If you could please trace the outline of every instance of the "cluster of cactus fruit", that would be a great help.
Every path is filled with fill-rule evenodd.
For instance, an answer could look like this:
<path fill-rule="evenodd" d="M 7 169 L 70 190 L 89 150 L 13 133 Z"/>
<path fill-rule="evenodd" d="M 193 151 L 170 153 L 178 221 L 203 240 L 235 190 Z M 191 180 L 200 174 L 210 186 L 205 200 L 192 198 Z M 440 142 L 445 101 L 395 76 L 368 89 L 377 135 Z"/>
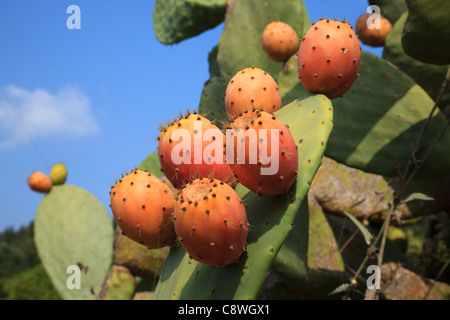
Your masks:
<path fill-rule="evenodd" d="M 238 182 L 260 196 L 277 196 L 287 193 L 298 175 L 298 153 L 296 144 L 288 126 L 271 113 L 281 108 L 281 97 L 275 80 L 263 70 L 252 67 L 240 71 L 230 80 L 225 97 L 225 106 L 231 120 L 226 125 L 226 135 L 210 121 L 196 112 L 189 113 L 163 127 L 158 138 L 158 154 L 162 171 L 172 187 L 150 173 L 136 169 L 120 179 L 110 190 L 111 210 L 124 235 L 150 248 L 158 248 L 172 245 L 175 238 L 195 260 L 213 266 L 221 266 L 236 262 L 245 249 L 249 225 L 244 203 L 233 188 Z M 264 170 L 273 172 L 264 174 Z"/>
<path fill-rule="evenodd" d="M 369 174 L 395 179 L 400 174 L 407 175 L 412 161 L 416 167 L 416 177 L 436 181 L 442 178 L 442 171 L 449 172 L 450 160 L 448 150 L 450 135 L 439 129 L 449 123 L 441 111 L 432 112 L 427 132 L 421 134 L 421 127 L 433 109 L 436 87 L 426 91 L 416 84 L 420 79 L 412 68 L 401 71 L 391 63 L 409 66 L 407 54 L 397 51 L 388 61 L 361 50 L 361 42 L 371 46 L 385 46 L 385 54 L 401 31 L 391 27 L 405 10 L 414 17 L 431 6 L 422 0 L 420 5 L 396 6 L 401 0 L 380 7 L 387 17 L 381 17 L 380 29 L 369 28 L 370 14 L 362 15 L 353 28 L 348 22 L 325 18 L 311 23 L 303 1 L 256 0 L 186 1 L 157 0 L 154 11 L 155 34 L 163 44 L 175 43 L 199 34 L 225 20 L 224 31 L 218 45 L 209 54 L 211 78 L 205 83 L 198 111 L 187 113 L 161 127 L 157 149 L 135 169 L 119 178 L 110 191 L 110 207 L 117 225 L 125 237 L 152 250 L 170 247 L 153 299 L 254 299 L 260 297 L 268 276 L 275 274 L 294 286 L 296 294 L 302 296 L 313 289 L 330 291 L 350 278 L 345 276 L 336 283 L 335 273 L 316 273 L 327 268 L 345 275 L 344 256 L 331 245 L 335 238 L 323 211 L 307 191 L 321 183 L 315 176 L 329 162 L 322 159 L 332 158 L 342 165 Z M 50 228 L 44 219 L 52 198 L 65 196 L 67 185 L 50 192 L 39 209 L 36 226 L 39 252 L 48 271 L 53 270 L 48 264 L 63 264 L 50 259 L 48 252 L 55 247 L 46 241 L 42 230 Z M 113 252 L 103 249 L 103 261 L 82 257 L 77 250 L 68 260 L 102 270 L 87 280 L 92 292 L 98 292 Z M 112 225 L 106 222 L 104 211 L 98 209 L 96 227 L 103 228 L 95 249 L 84 243 L 79 246 L 96 254 L 112 240 Z M 412 144 L 419 136 L 424 148 L 433 147 L 425 162 L 415 161 L 423 155 L 413 151 Z M 411 18 L 407 36 L 420 36 L 417 19 Z M 71 201 L 83 206 L 85 195 L 72 189 Z M 437 54 L 433 50 L 422 61 L 429 63 Z M 60 225 L 61 233 L 70 232 L 70 225 Z M 63 296 L 70 297 L 70 293 L 59 284 Z M 68 200 L 57 202 L 62 212 Z M 438 108 L 448 100 L 443 94 Z M 438 64 L 449 64 L 439 55 Z M 54 282 L 61 282 L 61 276 L 52 276 Z M 196 23 L 188 23 L 179 17 L 186 17 Z"/>
<path fill-rule="evenodd" d="M 60 185 L 64 184 L 67 178 L 67 170 L 66 166 L 62 163 L 56 163 L 51 167 L 50 174 L 48 175 L 40 171 L 36 171 L 31 174 L 28 178 L 28 185 L 31 190 L 41 193 L 48 193 L 54 185 Z"/>

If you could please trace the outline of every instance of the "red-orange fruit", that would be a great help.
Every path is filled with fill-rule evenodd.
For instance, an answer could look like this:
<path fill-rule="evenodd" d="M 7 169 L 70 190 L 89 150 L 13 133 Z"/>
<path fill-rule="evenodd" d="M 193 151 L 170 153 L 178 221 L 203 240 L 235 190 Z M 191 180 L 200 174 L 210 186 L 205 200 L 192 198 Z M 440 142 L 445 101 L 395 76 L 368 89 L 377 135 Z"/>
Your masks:
<path fill-rule="evenodd" d="M 282 107 L 281 95 L 277 83 L 270 74 L 259 68 L 253 67 L 251 68 L 246 68 L 237 72 L 230 81 L 227 87 L 225 95 L 225 106 L 227 114 L 232 117 L 238 116 L 240 114 L 255 108 L 263 110 L 267 112 L 272 113 L 278 110 Z"/>
<path fill-rule="evenodd" d="M 262 39 L 263 50 L 265 51 L 269 58 L 277 62 L 283 62 L 287 60 L 296 53 L 299 47 L 299 40 L 296 31 L 289 25 L 283 22 L 279 21 L 275 21 L 268 24 L 265 28 L 263 32 Z"/>
<path fill-rule="evenodd" d="M 162 180 L 147 172 L 135 169 L 124 177 L 111 188 L 110 195 L 110 206 L 115 219 L 125 236 L 137 242 L 150 248 L 158 248 L 169 246 L 174 242 L 176 237 L 173 224 L 172 217 L 176 201 L 172 192 L 169 188 Z"/>
<path fill-rule="evenodd" d="M 225 161 L 224 149 L 223 144 L 225 140 L 224 134 L 219 128 L 206 118 L 196 113 L 190 113 L 177 119 L 162 128 L 158 140 L 158 153 L 162 171 L 175 188 L 182 188 L 189 182 L 194 179 L 202 177 L 213 177 L 229 184 L 233 184 L 235 180 L 230 167 Z"/>
<path fill-rule="evenodd" d="M 256 110 L 245 113 L 241 116 L 234 118 L 229 128 L 235 130 L 231 141 L 227 141 L 227 153 L 229 149 L 233 149 L 233 157 L 232 164 L 229 162 L 238 181 L 246 187 L 261 196 L 274 196 L 281 195 L 287 192 L 293 184 L 297 177 L 298 173 L 298 153 L 296 144 L 287 125 L 273 115 L 263 111 Z"/>
<path fill-rule="evenodd" d="M 53 185 L 51 179 L 45 174 L 41 172 L 36 171 L 30 175 L 27 182 L 28 182 L 29 187 L 33 190 L 37 192 L 44 193 L 48 193 L 51 189 Z"/>
<path fill-rule="evenodd" d="M 216 179 L 209 179 L 204 178 L 194 180 L 185 187 L 179 195 L 174 214 L 174 224 L 178 241 L 185 249 L 192 258 L 202 263 L 214 266 L 223 266 L 236 262 L 245 249 L 248 232 L 248 222 L 244 205 L 237 193 L 232 187 Z"/>
<path fill-rule="evenodd" d="M 386 37 L 392 30 L 392 24 L 384 16 L 380 15 L 379 18 L 379 25 L 377 25 L 377 21 L 369 18 L 373 15 L 371 14 L 367 13 L 360 16 L 357 20 L 355 27 L 355 31 L 362 43 L 374 47 L 380 47 L 384 45 Z"/>
<path fill-rule="evenodd" d="M 330 99 L 334 99 L 341 96 L 349 90 L 359 75 L 358 73 L 361 61 L 361 45 L 351 25 L 346 22 L 338 22 L 337 20 L 323 19 L 312 25 L 301 41 L 298 53 L 297 59 L 299 78 L 304 88 L 312 93 L 321 93 L 326 95 Z"/>

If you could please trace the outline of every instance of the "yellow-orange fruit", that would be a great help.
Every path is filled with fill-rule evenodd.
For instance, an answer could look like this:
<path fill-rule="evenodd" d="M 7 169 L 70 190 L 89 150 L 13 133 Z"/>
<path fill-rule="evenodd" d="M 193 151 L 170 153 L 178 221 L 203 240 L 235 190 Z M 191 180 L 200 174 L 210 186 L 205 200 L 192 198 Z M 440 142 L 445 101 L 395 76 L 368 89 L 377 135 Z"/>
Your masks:
<path fill-rule="evenodd" d="M 217 179 L 206 179 L 200 178 L 193 181 L 186 186 L 179 195 L 174 214 L 174 224 L 178 240 L 192 258 L 202 263 L 212 266 L 223 266 L 236 262 L 245 249 L 249 226 L 244 204 L 234 189 L 230 186 Z"/>
<path fill-rule="evenodd" d="M 30 177 L 28 179 L 28 184 L 31 189 L 37 192 L 44 193 L 48 193 L 51 189 L 53 185 L 51 180 L 46 174 L 37 171 L 37 172 L 32 173 Z"/>
<path fill-rule="evenodd" d="M 158 248 L 169 246 L 174 242 L 176 237 L 173 225 L 172 216 L 176 201 L 172 192 L 168 186 L 160 179 L 150 173 L 136 169 L 124 177 L 111 188 L 110 197 L 110 206 L 115 219 L 123 232 L 127 237 L 150 248 Z"/>
<path fill-rule="evenodd" d="M 376 19 L 369 19 L 372 15 L 368 13 L 360 16 L 357 21 L 355 27 L 355 31 L 362 43 L 374 47 L 379 47 L 384 45 L 386 37 L 392 30 L 392 26 L 388 19 L 380 15 L 380 20 L 379 29 L 376 23 Z"/>
<path fill-rule="evenodd" d="M 230 116 L 235 117 L 242 113 L 256 109 L 272 113 L 278 110 L 282 107 L 281 95 L 277 84 L 270 74 L 259 68 L 253 67 L 251 68 L 246 68 L 237 72 L 230 81 L 227 87 L 225 95 L 225 105 L 226 111 Z"/>
<path fill-rule="evenodd" d="M 299 40 L 297 34 L 293 28 L 289 25 L 283 22 L 279 21 L 275 21 L 268 24 L 265 28 L 263 32 L 262 39 L 263 50 L 265 51 L 269 58 L 277 62 L 283 62 L 289 59 L 293 55 L 297 52 L 299 45 Z"/>

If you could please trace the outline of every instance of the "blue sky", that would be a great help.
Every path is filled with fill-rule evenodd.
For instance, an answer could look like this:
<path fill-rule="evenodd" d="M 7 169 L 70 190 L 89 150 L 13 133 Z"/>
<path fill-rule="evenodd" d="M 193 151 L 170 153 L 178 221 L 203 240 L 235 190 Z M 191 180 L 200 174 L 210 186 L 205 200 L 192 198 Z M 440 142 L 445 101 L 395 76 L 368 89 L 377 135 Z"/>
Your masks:
<path fill-rule="evenodd" d="M 209 79 L 207 54 L 218 42 L 223 29 L 223 24 L 198 36 L 175 45 L 165 46 L 158 42 L 153 32 L 152 19 L 154 0 L 113 1 L 71 0 L 0 0 L 0 219 L 0 232 L 7 227 L 17 228 L 33 220 L 43 195 L 33 192 L 28 188 L 26 180 L 34 170 L 48 173 L 53 163 L 65 163 L 69 171 L 67 183 L 84 188 L 96 196 L 107 207 L 109 203 L 109 188 L 122 173 L 135 167 L 148 155 L 155 150 L 158 124 L 175 117 L 178 112 L 197 108 L 204 83 Z M 354 24 L 358 16 L 366 11 L 368 3 L 363 0 L 332 1 L 304 0 L 312 21 L 317 21 L 320 17 L 345 18 Z M 66 25 L 68 7 L 74 4 L 81 8 L 81 30 L 69 30 Z M 381 55 L 381 50 L 363 46 L 363 50 Z"/>

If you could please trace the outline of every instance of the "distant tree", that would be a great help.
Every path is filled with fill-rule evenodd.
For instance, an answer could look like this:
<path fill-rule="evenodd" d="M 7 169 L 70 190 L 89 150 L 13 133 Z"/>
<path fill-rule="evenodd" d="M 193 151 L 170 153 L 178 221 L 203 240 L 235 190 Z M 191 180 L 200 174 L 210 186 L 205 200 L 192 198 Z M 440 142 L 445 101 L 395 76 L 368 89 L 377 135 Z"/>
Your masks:
<path fill-rule="evenodd" d="M 24 226 L 18 229 L 17 231 L 12 228 L 7 228 L 2 232 L 0 234 L 0 299 L 5 299 L 12 296 L 9 290 L 16 288 L 22 288 L 21 286 L 17 287 L 17 283 L 10 279 L 16 275 L 26 270 L 32 269 L 40 264 L 40 261 L 34 241 L 34 232 L 33 221 L 28 226 Z M 18 296 L 17 290 L 14 295 Z M 38 277 L 35 281 L 40 281 Z"/>
<path fill-rule="evenodd" d="M 7 228 L 4 232 L 0 233 L 0 278 L 7 277 L 24 270 L 35 266 L 40 263 L 36 247 L 34 243 L 33 226 L 33 221 L 28 226 L 22 227 L 16 231 L 12 228 Z"/>
<path fill-rule="evenodd" d="M 59 300 L 60 298 L 46 272 L 42 265 L 38 264 L 34 268 L 26 270 L 16 274 L 12 277 L 5 280 L 3 285 L 4 297 L 5 300 Z"/>

